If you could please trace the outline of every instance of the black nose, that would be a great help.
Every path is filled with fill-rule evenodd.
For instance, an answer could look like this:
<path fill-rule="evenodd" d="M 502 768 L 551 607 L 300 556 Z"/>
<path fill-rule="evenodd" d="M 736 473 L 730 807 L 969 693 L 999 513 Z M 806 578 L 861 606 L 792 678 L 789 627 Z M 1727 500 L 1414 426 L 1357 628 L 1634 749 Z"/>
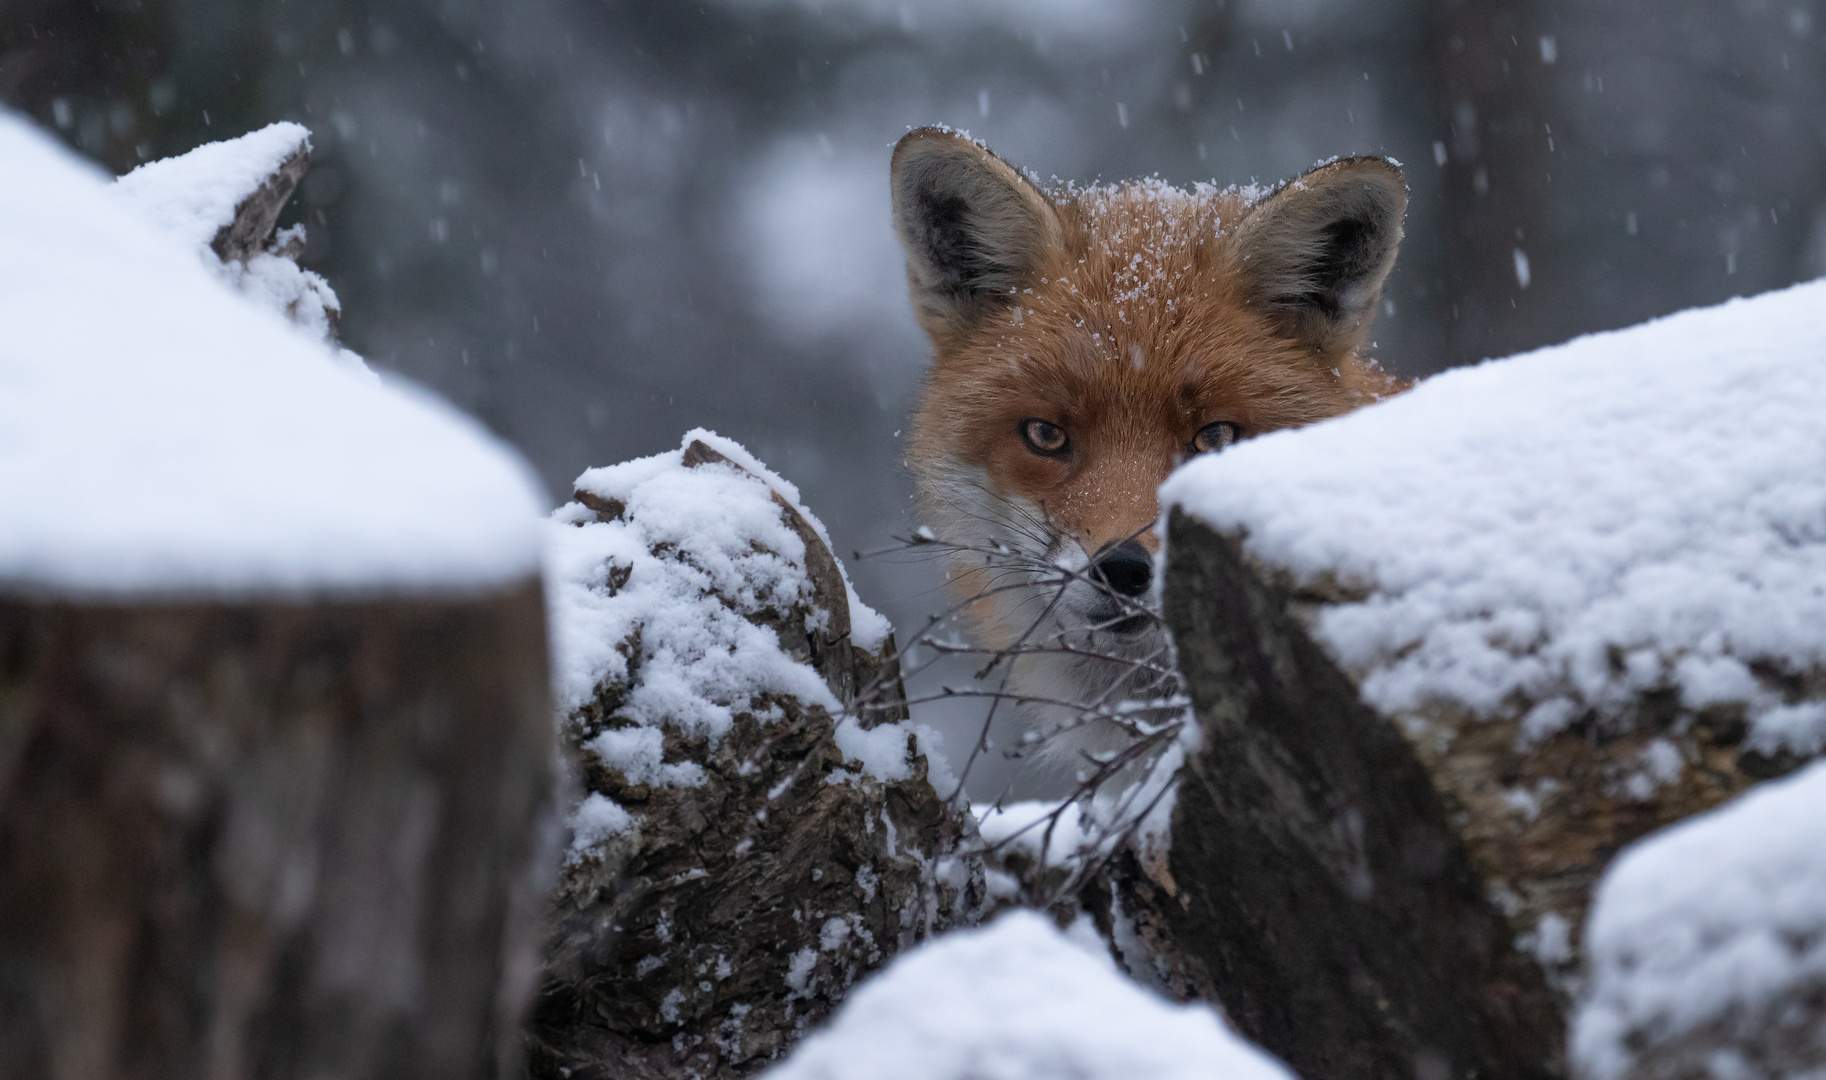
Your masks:
<path fill-rule="evenodd" d="M 1152 560 L 1146 549 L 1137 541 L 1127 540 L 1109 549 L 1097 560 L 1092 569 L 1094 577 L 1114 591 L 1126 596 L 1137 597 L 1146 592 L 1151 580 Z"/>

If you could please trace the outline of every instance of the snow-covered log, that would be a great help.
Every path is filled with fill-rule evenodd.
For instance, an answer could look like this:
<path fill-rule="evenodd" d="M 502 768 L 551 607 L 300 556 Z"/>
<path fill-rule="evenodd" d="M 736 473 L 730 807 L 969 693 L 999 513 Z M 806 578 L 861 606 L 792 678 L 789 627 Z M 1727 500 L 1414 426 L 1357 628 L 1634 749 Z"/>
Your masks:
<path fill-rule="evenodd" d="M 1826 1075 L 1826 763 L 1815 763 L 1798 775 L 1761 786 L 1725 806 L 1655 834 L 1625 850 L 1600 882 L 1585 938 L 1589 969 L 1570 1046 L 1576 1074 L 1585 1080 L 1797 1080 Z"/>
<path fill-rule="evenodd" d="M 765 1067 L 834 1007 L 854 981 L 912 943 L 978 916 L 984 891 L 981 859 L 955 854 L 975 836 L 969 818 L 942 801 L 904 710 L 868 703 L 901 700 L 887 621 L 857 601 L 820 525 L 787 484 L 734 443 L 699 429 L 678 450 L 582 474 L 573 501 L 554 514 L 550 581 L 563 734 L 580 761 L 581 797 L 570 814 L 571 840 L 551 908 L 546 972 L 528 1038 L 531 1074 L 572 1080 L 744 1076 Z"/>
<path fill-rule="evenodd" d="M 236 292 L 186 244 L 143 220 L 105 177 L 11 114 L 0 116 L 0 636 L 0 1076 L 72 1080 L 149 1076 L 453 1077 L 486 1075 L 517 1051 L 517 1026 L 536 971 L 538 822 L 552 807 L 553 750 L 540 571 L 542 497 L 524 463 L 472 422 L 420 391 L 384 382 Z"/>
<path fill-rule="evenodd" d="M 1133 869 L 1116 903 L 1173 989 L 1220 1000 L 1240 1027 L 1308 1078 L 1364 1075 L 1547 1075 L 1561 1068 L 1565 1007 L 1579 980 L 1576 947 L 1595 881 L 1621 846 L 1711 806 L 1826 749 L 1826 426 L 1826 285 L 1811 284 L 1440 376 L 1395 399 L 1313 428 L 1267 436 L 1188 465 L 1162 489 L 1171 513 L 1165 601 L 1205 743 L 1184 771 L 1166 856 L 1149 874 Z"/>
<path fill-rule="evenodd" d="M 118 180 L 115 193 L 146 221 L 193 250 L 204 263 L 247 296 L 284 314 L 291 322 L 328 342 L 336 340 L 341 311 L 339 299 L 323 277 L 297 265 L 304 249 L 305 225 L 276 232 L 278 219 L 310 164 L 310 132 L 300 124 L 282 121 L 235 139 L 206 144 L 180 156 L 143 165 Z"/>
<path fill-rule="evenodd" d="M 1183 767 L 1164 852 L 1122 859 L 1112 873 L 1119 887 L 1105 922 L 1133 971 L 1178 997 L 1219 1001 L 1242 1032 L 1284 1058 L 1306 1080 L 1375 1076 L 1542 1078 L 1556 1075 L 1558 1016 L 1539 969 L 1510 947 L 1508 926 L 1491 906 L 1445 799 L 1398 728 L 1359 700 L 1356 689 L 1220 536 L 1177 512 L 1168 531 L 1167 613 L 1178 643 L 1180 667 L 1204 730 L 1204 748 Z"/>

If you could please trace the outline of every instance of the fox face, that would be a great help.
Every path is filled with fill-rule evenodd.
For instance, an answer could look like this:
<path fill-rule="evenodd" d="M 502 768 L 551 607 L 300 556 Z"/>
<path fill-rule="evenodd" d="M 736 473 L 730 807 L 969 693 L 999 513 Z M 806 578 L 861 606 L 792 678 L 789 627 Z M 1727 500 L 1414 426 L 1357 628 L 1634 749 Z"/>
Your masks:
<path fill-rule="evenodd" d="M 1263 433 L 1331 417 L 1402 388 L 1360 353 L 1399 243 L 1407 193 L 1396 165 L 1381 158 L 1345 158 L 1319 167 L 1269 193 L 1201 185 L 1187 192 L 1155 181 L 1044 190 L 979 144 L 943 129 L 911 131 L 895 148 L 891 170 L 894 216 L 917 317 L 934 344 L 934 362 L 912 428 L 908 460 L 916 476 L 921 516 L 950 551 L 950 584 L 961 600 L 976 596 L 965 614 L 982 646 L 1014 651 L 1010 691 L 1027 698 L 1030 724 L 1069 723 L 1085 706 L 1147 696 L 1171 660 L 1157 610 L 1158 486 L 1179 462 Z M 1054 748 L 1089 750 L 1121 740 L 1119 729 L 1082 722 Z"/>

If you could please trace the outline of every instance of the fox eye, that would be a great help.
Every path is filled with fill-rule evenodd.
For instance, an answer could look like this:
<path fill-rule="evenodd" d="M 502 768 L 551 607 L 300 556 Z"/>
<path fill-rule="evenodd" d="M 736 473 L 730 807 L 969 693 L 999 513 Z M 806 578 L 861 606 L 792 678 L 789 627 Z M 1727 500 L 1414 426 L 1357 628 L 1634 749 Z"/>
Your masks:
<path fill-rule="evenodd" d="M 1203 454 L 1217 452 L 1235 443 L 1240 437 L 1240 426 L 1230 421 L 1219 421 L 1202 427 L 1194 437 L 1192 447 L 1194 454 Z"/>
<path fill-rule="evenodd" d="M 1041 419 L 1026 419 L 1019 424 L 1019 431 L 1028 448 L 1035 453 L 1045 456 L 1060 456 L 1069 449 L 1069 440 L 1064 429 L 1057 425 Z"/>

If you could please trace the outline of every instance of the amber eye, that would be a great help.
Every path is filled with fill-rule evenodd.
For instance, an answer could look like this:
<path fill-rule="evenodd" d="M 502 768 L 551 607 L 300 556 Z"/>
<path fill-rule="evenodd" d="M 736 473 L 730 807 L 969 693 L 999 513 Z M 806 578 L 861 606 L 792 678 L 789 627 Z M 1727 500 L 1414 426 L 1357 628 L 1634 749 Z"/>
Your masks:
<path fill-rule="evenodd" d="M 1230 421 L 1220 421 L 1204 426 L 1194 437 L 1192 446 L 1194 454 L 1201 454 L 1217 452 L 1235 443 L 1240 437 L 1240 426 Z"/>
<path fill-rule="evenodd" d="M 1069 448 L 1069 441 L 1064 429 L 1057 425 L 1041 419 L 1026 419 L 1019 424 L 1019 431 L 1028 448 L 1035 453 L 1046 456 L 1058 456 L 1064 454 Z"/>

